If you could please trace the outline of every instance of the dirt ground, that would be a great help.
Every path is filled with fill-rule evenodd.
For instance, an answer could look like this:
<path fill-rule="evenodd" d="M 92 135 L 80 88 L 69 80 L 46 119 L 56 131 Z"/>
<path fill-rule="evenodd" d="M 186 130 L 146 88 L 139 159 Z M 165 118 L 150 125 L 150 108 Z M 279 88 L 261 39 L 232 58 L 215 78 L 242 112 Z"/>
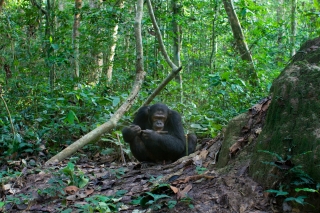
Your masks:
<path fill-rule="evenodd" d="M 21 203 L 16 201 L 7 203 L 2 209 L 3 212 L 61 212 L 65 209 L 73 210 L 69 212 L 81 212 L 76 206 L 89 204 L 85 198 L 96 195 L 113 196 L 120 190 L 125 190 L 119 201 L 121 205 L 120 212 L 235 212 L 273 212 L 270 205 L 270 200 L 264 192 L 264 189 L 247 175 L 249 162 L 236 163 L 223 172 L 219 172 L 215 167 L 217 157 L 222 141 L 222 136 L 212 139 L 203 139 L 200 143 L 198 151 L 171 164 L 150 166 L 141 170 L 139 163 L 127 163 L 127 165 L 119 165 L 102 158 L 98 161 L 88 161 L 84 158 L 75 164 L 89 179 L 87 186 L 81 189 L 69 187 L 63 189 L 66 194 L 53 196 L 54 192 L 46 194 L 38 192 L 49 188 L 54 174 L 67 165 L 62 163 L 53 167 L 40 169 L 25 168 L 22 175 L 18 179 L 13 179 L 6 184 L 2 186 L 1 197 L 7 197 L 20 199 Z M 151 202 L 143 207 L 131 202 L 140 196 Z M 153 198 L 152 195 L 164 195 L 164 198 Z M 170 201 L 177 204 L 169 210 Z"/>

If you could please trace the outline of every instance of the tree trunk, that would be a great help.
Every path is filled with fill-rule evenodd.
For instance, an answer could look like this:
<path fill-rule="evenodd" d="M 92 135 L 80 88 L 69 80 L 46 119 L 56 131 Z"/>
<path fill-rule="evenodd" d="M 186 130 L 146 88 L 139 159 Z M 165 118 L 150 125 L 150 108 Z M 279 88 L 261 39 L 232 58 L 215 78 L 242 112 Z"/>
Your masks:
<path fill-rule="evenodd" d="M 73 32 L 72 39 L 74 51 L 74 62 L 75 68 L 74 77 L 78 79 L 80 76 L 80 67 L 79 62 L 80 64 L 79 57 L 79 40 L 80 32 L 79 34 L 80 20 L 80 11 L 82 7 L 82 0 L 75 0 L 75 11 L 73 28 Z"/>
<path fill-rule="evenodd" d="M 46 63 L 49 68 L 49 77 L 50 89 L 52 90 L 54 89 L 55 79 L 55 64 L 52 62 L 50 60 L 53 49 L 52 50 L 51 44 L 54 38 L 53 34 L 54 24 L 54 20 L 53 16 L 54 10 L 51 8 L 54 8 L 54 1 L 51 2 L 51 0 L 47 0 L 45 16 L 46 20 L 45 32 L 45 36 L 46 56 Z"/>
<path fill-rule="evenodd" d="M 311 176 L 316 184 L 320 182 L 320 121 L 319 117 L 320 107 L 320 101 L 319 97 L 320 91 L 320 66 L 320 37 L 304 44 L 293 58 L 291 62 L 274 82 L 271 88 L 272 101 L 267 113 L 266 122 L 262 132 L 258 138 L 253 157 L 251 161 L 250 172 L 254 179 L 266 186 L 273 186 L 276 181 L 279 181 L 279 175 L 281 170 L 261 162 L 273 162 L 280 159 L 275 159 L 272 155 L 264 153 L 258 152 L 260 150 L 265 150 L 271 153 L 279 154 L 284 160 L 290 160 L 291 164 L 302 167 L 303 172 Z"/>
<path fill-rule="evenodd" d="M 255 71 L 253 60 L 250 52 L 246 43 L 242 29 L 240 23 L 236 14 L 233 7 L 232 0 L 223 0 L 224 6 L 225 9 L 228 16 L 228 19 L 230 23 L 235 41 L 242 60 L 248 62 L 248 69 L 247 73 L 245 73 L 246 78 L 250 81 L 251 84 L 256 85 L 257 85 L 258 81 L 258 77 Z"/>
<path fill-rule="evenodd" d="M 137 0 L 137 12 L 135 20 L 135 25 L 136 47 L 136 78 L 131 92 L 127 99 L 121 106 L 112 116 L 109 121 L 103 124 L 90 132 L 75 142 L 47 161 L 46 164 L 47 165 L 58 162 L 70 156 L 78 150 L 84 146 L 89 143 L 97 140 L 103 134 L 107 133 L 115 127 L 117 123 L 126 111 L 128 111 L 137 97 L 142 84 L 144 80 L 145 75 L 143 63 L 143 51 L 141 29 L 141 22 L 143 14 L 143 4 L 144 0 Z"/>
<path fill-rule="evenodd" d="M 96 84 L 98 84 L 102 75 L 104 63 L 104 62 L 103 58 L 105 54 L 102 49 L 100 52 L 96 53 L 96 51 L 93 51 L 91 52 L 92 56 L 95 60 L 97 67 L 93 72 L 92 70 L 92 81 Z M 101 4 L 104 1 L 100 0 L 90 0 L 89 3 L 90 10 L 91 9 L 99 8 Z M 96 32 L 99 36 L 101 34 L 101 30 L 99 26 L 97 26 Z M 100 48 L 103 49 L 105 48 Z M 101 36 L 103 36 L 102 34 Z"/>
<path fill-rule="evenodd" d="M 291 0 L 291 31 L 290 42 L 291 46 L 290 50 L 290 54 L 292 57 L 295 53 L 295 45 L 296 31 L 296 27 L 297 25 L 296 16 L 297 0 Z"/>
<path fill-rule="evenodd" d="M 118 37 L 118 23 L 116 23 L 112 30 L 111 41 L 110 49 L 108 59 L 107 75 L 107 79 L 109 83 L 112 79 L 113 68 L 113 64 L 115 53 Z M 123 4 L 121 2 L 122 6 L 123 8 Z"/>
<path fill-rule="evenodd" d="M 163 56 L 168 64 L 172 69 L 173 70 L 177 70 L 178 68 L 178 66 L 173 63 L 169 57 L 165 48 L 160 30 L 155 18 L 152 6 L 150 0 L 147 0 L 147 2 L 149 14 L 151 18 L 152 22 L 155 32 L 156 37 L 159 43 L 160 49 Z"/>
<path fill-rule="evenodd" d="M 115 53 L 118 39 L 118 30 L 119 26 L 118 21 L 119 23 L 119 19 L 117 16 L 115 26 L 112 28 L 110 49 L 109 52 L 106 63 L 107 63 L 107 71 L 106 69 L 107 76 L 107 80 L 109 83 L 112 79 L 113 70 L 114 60 Z M 117 2 L 116 7 L 117 5 L 120 9 L 124 7 L 124 0 L 121 0 Z"/>
<path fill-rule="evenodd" d="M 178 23 L 177 19 L 181 12 L 180 11 L 181 5 L 178 4 L 178 0 L 172 0 L 171 5 L 172 3 L 172 8 L 173 16 L 172 20 L 173 36 L 173 63 L 178 67 L 182 66 L 181 65 L 180 57 L 182 34 L 181 27 Z M 180 84 L 180 102 L 183 103 L 183 90 L 182 77 L 180 71 L 175 77 L 176 81 Z"/>
<path fill-rule="evenodd" d="M 283 20 L 284 22 L 283 17 L 284 11 L 283 4 L 283 0 L 279 0 L 276 4 L 276 8 L 277 14 L 276 12 L 277 18 L 278 29 L 277 42 L 279 50 L 277 54 L 277 56 L 276 61 L 282 63 L 283 63 L 283 59 L 284 51 L 282 51 L 283 47 L 283 37 L 284 35 Z"/>
<path fill-rule="evenodd" d="M 0 12 L 2 9 L 4 4 L 4 0 L 0 0 Z"/>
<path fill-rule="evenodd" d="M 218 7 L 218 3 L 216 1 L 214 8 L 215 15 L 214 16 L 212 22 L 212 48 L 210 56 L 210 63 L 211 73 L 214 73 L 216 69 L 215 57 L 217 52 L 217 45 L 216 36 L 217 38 L 216 31 L 216 21 L 218 17 L 219 13 Z"/>

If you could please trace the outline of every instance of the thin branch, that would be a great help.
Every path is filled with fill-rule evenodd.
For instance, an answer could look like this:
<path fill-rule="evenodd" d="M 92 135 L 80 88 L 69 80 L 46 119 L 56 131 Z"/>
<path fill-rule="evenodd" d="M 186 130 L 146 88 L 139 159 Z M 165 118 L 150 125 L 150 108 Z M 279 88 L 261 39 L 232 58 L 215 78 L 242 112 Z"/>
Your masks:
<path fill-rule="evenodd" d="M 153 92 L 147 99 L 143 104 L 142 106 L 144 106 L 148 105 L 165 86 L 174 78 L 176 74 L 180 72 L 182 69 L 182 67 L 178 67 L 177 69 L 172 71 L 161 83 Z"/>
<path fill-rule="evenodd" d="M 153 26 L 155 30 L 156 36 L 158 40 L 160 47 L 160 49 L 165 59 L 169 65 L 172 69 L 173 70 L 177 70 L 178 68 L 171 60 L 168 55 L 165 49 L 165 48 L 162 37 L 161 33 L 155 18 L 152 6 L 150 0 L 147 0 L 147 3 L 149 14 L 151 18 Z"/>
<path fill-rule="evenodd" d="M 41 7 L 42 6 L 35 1 L 37 0 L 30 0 L 32 4 L 32 5 L 36 6 L 39 10 L 41 10 L 43 14 L 47 15 L 47 11 Z"/>
<path fill-rule="evenodd" d="M 5 99 L 4 99 L 2 94 L 0 94 L 0 96 L 4 104 L 7 111 L 11 127 L 13 135 L 14 137 L 15 135 L 15 130 L 13 125 L 13 121 L 12 120 L 10 111 L 6 103 Z"/>

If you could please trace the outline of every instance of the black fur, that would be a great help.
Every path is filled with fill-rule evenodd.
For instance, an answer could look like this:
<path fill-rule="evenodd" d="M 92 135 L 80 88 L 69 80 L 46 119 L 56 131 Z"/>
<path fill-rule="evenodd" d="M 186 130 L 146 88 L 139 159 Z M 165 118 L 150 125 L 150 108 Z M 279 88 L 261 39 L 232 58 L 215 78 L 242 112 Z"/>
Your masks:
<path fill-rule="evenodd" d="M 156 162 L 156 163 L 165 161 L 168 162 L 174 161 L 186 155 L 186 140 L 180 114 L 174 110 L 170 110 L 166 105 L 157 103 L 151 106 L 146 106 L 139 109 L 133 121 L 133 125 L 126 127 L 122 130 L 124 141 L 130 143 L 130 148 L 134 156 L 141 162 Z M 167 131 L 167 133 L 160 133 L 153 131 L 152 116 L 159 111 L 163 111 L 167 118 L 162 131 Z M 197 139 L 195 135 L 188 135 L 188 154 L 189 154 L 195 151 Z M 147 131 L 141 132 L 141 130 L 149 130 Z"/>

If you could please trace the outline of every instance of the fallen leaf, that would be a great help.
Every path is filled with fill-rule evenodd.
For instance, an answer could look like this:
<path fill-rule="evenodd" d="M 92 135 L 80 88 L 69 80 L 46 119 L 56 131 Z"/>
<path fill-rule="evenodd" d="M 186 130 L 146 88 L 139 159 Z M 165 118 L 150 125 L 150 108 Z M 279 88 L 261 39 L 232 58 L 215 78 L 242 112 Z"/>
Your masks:
<path fill-rule="evenodd" d="M 192 185 L 190 184 L 188 184 L 184 189 L 177 194 L 177 199 L 179 200 L 186 197 L 187 193 L 192 189 Z"/>
<path fill-rule="evenodd" d="M 264 111 L 266 111 L 269 107 L 271 103 L 271 99 L 268 100 L 268 101 L 264 103 L 261 110 Z"/>
<path fill-rule="evenodd" d="M 75 193 L 79 191 L 79 188 L 75 186 L 67 186 L 64 190 L 67 194 L 72 195 L 76 194 Z"/>
<path fill-rule="evenodd" d="M 94 189 L 92 188 L 87 188 L 86 190 L 86 194 L 87 196 L 93 193 L 94 191 Z"/>
<path fill-rule="evenodd" d="M 202 150 L 199 155 L 203 161 L 204 160 L 205 160 L 208 154 L 208 150 Z"/>
<path fill-rule="evenodd" d="M 86 192 L 82 191 L 78 191 L 77 193 L 66 197 L 67 200 L 73 201 L 81 199 L 88 197 L 87 196 Z"/>
<path fill-rule="evenodd" d="M 171 186 L 170 187 L 175 194 L 176 194 L 180 191 L 179 190 L 177 187 Z"/>

